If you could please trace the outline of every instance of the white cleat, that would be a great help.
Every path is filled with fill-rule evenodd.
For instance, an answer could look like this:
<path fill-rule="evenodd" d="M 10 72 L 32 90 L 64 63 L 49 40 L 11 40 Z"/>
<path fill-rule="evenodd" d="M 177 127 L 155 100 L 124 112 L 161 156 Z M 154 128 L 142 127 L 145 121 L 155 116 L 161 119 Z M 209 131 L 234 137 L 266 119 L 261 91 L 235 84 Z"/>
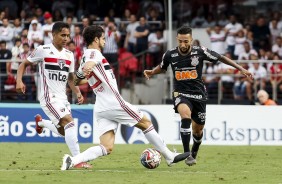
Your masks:
<path fill-rule="evenodd" d="M 191 154 L 188 152 L 184 152 L 186 153 L 173 153 L 173 155 L 174 155 L 172 159 L 166 159 L 167 165 L 170 167 L 174 165 L 176 163 L 184 160 Z"/>
<path fill-rule="evenodd" d="M 66 154 L 65 154 L 63 158 L 63 163 L 61 167 L 61 170 L 67 170 L 73 167 L 73 165 L 72 160 L 70 155 Z"/>

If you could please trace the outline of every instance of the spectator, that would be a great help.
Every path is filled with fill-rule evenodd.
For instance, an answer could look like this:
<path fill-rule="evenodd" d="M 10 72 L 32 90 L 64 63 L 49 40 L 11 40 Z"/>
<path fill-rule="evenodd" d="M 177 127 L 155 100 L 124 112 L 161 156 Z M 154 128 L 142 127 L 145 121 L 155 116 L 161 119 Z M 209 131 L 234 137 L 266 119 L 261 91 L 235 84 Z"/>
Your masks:
<path fill-rule="evenodd" d="M 211 28 L 207 28 L 206 31 L 210 38 L 211 44 L 211 50 L 212 50 L 220 54 L 225 54 L 226 52 L 225 39 L 226 41 L 226 32 L 224 30 L 223 31 L 219 25 L 216 25 L 213 29 Z"/>
<path fill-rule="evenodd" d="M 36 7 L 35 14 L 36 15 L 38 22 L 42 25 L 44 25 L 45 24 L 44 19 L 45 19 L 43 15 L 42 9 L 38 7 L 37 9 Z"/>
<path fill-rule="evenodd" d="M 147 68 L 150 67 L 157 66 L 157 64 L 159 64 L 161 60 L 161 56 L 163 48 L 163 43 L 164 45 L 165 41 L 163 37 L 163 31 L 159 29 L 160 30 L 156 30 L 156 32 L 152 33 L 149 34 L 148 39 L 148 54 L 150 59 L 147 62 Z"/>
<path fill-rule="evenodd" d="M 219 78 L 216 74 L 218 73 L 218 65 L 214 64 L 210 62 L 207 62 L 203 71 L 204 75 L 203 79 L 206 85 L 209 98 L 213 99 L 217 98 L 218 88 L 218 82 Z"/>
<path fill-rule="evenodd" d="M 28 30 L 27 29 L 23 29 L 21 33 L 21 37 L 20 40 L 21 38 L 21 43 L 24 44 L 25 43 L 29 43 L 27 36 L 28 34 Z"/>
<path fill-rule="evenodd" d="M 2 21 L 3 23 L 1 27 L 0 25 L 0 41 L 5 41 L 6 43 L 7 48 L 10 49 L 13 47 L 13 40 L 14 32 L 13 27 L 12 29 L 9 25 L 9 21 L 8 18 L 4 18 Z"/>
<path fill-rule="evenodd" d="M 16 74 L 19 64 L 17 61 L 19 58 L 20 60 L 20 53 L 23 52 L 23 47 L 22 49 L 21 41 L 20 39 L 16 39 L 15 42 L 15 44 L 11 51 L 12 53 L 12 61 L 14 62 L 10 62 L 6 63 L 8 64 L 8 71 L 14 74 Z"/>
<path fill-rule="evenodd" d="M 14 40 L 18 38 L 18 40 L 21 36 L 21 33 L 23 29 L 20 19 L 21 18 L 18 18 L 14 19 L 14 26 L 13 31 L 14 29 L 13 38 Z"/>
<path fill-rule="evenodd" d="M 88 17 L 83 17 L 82 22 L 83 29 L 89 26 L 90 25 L 92 25 L 92 23 L 90 23 L 90 21 Z"/>
<path fill-rule="evenodd" d="M 33 20 L 31 21 L 32 29 L 33 30 L 29 30 L 28 33 L 27 37 L 29 42 L 30 47 L 33 44 L 35 48 L 42 44 L 43 40 L 42 32 L 38 30 L 37 31 L 37 27 L 38 21 L 37 20 Z"/>
<path fill-rule="evenodd" d="M 110 21 L 105 29 L 105 39 L 106 41 L 105 46 L 103 50 L 103 54 L 112 67 L 114 67 L 114 71 L 116 75 L 117 74 L 118 64 L 118 44 L 120 40 L 121 36 L 120 32 L 118 31 L 116 26 L 112 19 Z"/>
<path fill-rule="evenodd" d="M 253 91 L 257 91 L 259 89 L 265 89 L 266 84 L 267 80 L 267 73 L 266 69 L 262 66 L 261 66 L 259 62 L 255 62 L 250 65 L 250 68 L 247 70 L 252 73 L 254 77 L 254 80 L 252 81 L 247 79 L 247 83 L 246 88 L 247 96 L 250 101 L 253 101 Z M 253 54 L 251 54 L 249 59 L 252 60 L 258 60 L 258 56 Z"/>
<path fill-rule="evenodd" d="M 42 27 L 43 35 L 43 40 L 44 44 L 47 44 L 52 43 L 52 38 L 53 40 L 52 33 L 52 28 L 54 23 L 53 22 L 52 16 L 49 12 L 45 12 L 44 17 L 45 23 Z"/>
<path fill-rule="evenodd" d="M 253 45 L 254 49 L 258 51 L 261 48 L 263 48 L 267 50 L 270 49 L 270 39 L 271 41 L 270 33 L 271 35 L 270 30 L 268 25 L 266 25 L 265 18 L 261 16 L 262 17 L 257 18 L 256 23 L 256 24 L 252 26 L 251 30 L 253 33 Z"/>
<path fill-rule="evenodd" d="M 282 61 L 281 60 L 278 54 L 275 54 L 273 58 L 274 61 L 277 61 L 273 63 L 273 64 L 270 68 L 270 73 L 271 75 L 270 80 L 272 87 L 272 89 L 277 91 L 277 93 L 281 94 L 282 92 L 282 63 L 275 63 L 278 61 Z"/>
<path fill-rule="evenodd" d="M 149 26 L 146 24 L 146 20 L 145 17 L 140 17 L 139 24 L 140 25 L 136 27 L 136 31 L 134 35 L 136 38 L 136 53 L 139 53 L 147 50 L 148 48 L 148 36 L 150 32 Z M 145 57 L 143 54 L 140 58 L 139 56 L 139 61 L 143 62 L 144 61 L 145 61 Z M 143 67 L 144 67 L 145 62 L 141 65 L 138 66 Z M 142 69 L 139 71 L 143 71 L 143 68 L 139 68 Z"/>
<path fill-rule="evenodd" d="M 223 98 L 233 99 L 233 93 L 234 77 L 231 75 L 234 74 L 235 70 L 234 68 L 230 66 L 220 62 L 220 63 L 217 68 L 217 72 L 222 75 L 221 76 L 220 79 L 222 83 L 222 89 L 221 89 L 223 94 Z M 226 53 L 225 56 L 231 59 L 232 59 L 231 53 Z"/>
<path fill-rule="evenodd" d="M 272 47 L 272 51 L 274 54 L 278 54 L 281 59 L 282 57 L 282 37 L 278 36 L 280 37 L 277 37 L 275 43 Z"/>
<path fill-rule="evenodd" d="M 55 12 L 58 11 L 59 11 L 59 12 L 62 17 L 62 18 L 66 16 L 67 14 L 67 9 L 75 8 L 74 7 L 74 6 L 72 2 L 71 1 L 63 0 L 55 0 L 53 3 L 52 7 L 52 11 L 54 14 L 55 16 Z"/>
<path fill-rule="evenodd" d="M 8 60 L 12 58 L 12 54 L 10 50 L 6 48 L 6 43 L 3 39 L 1 42 L 0 40 L 0 60 Z M 9 79 L 5 76 L 0 75 L 0 80 L 1 100 L 7 98 L 6 90 L 4 86 L 5 86 L 6 80 Z M 0 62 L 0 73 L 3 74 L 8 74 L 8 63 L 10 62 Z M 12 78 L 13 80 L 13 76 L 11 74 L 8 76 L 12 77 L 11 80 Z"/>
<path fill-rule="evenodd" d="M 245 52 L 244 44 L 247 40 L 246 35 L 245 37 L 244 32 L 243 30 L 239 30 L 236 36 L 235 37 L 235 43 L 234 58 L 237 59 L 238 59 L 238 58 L 240 54 Z"/>
<path fill-rule="evenodd" d="M 131 14 L 130 18 L 130 22 L 127 26 L 126 31 L 127 33 L 126 34 L 125 43 L 124 41 L 124 46 L 127 50 L 128 51 L 134 54 L 136 53 L 136 37 L 134 36 L 136 31 L 136 29 L 139 25 L 139 22 L 136 21 L 136 16 L 133 14 Z"/>
<path fill-rule="evenodd" d="M 75 34 L 75 27 L 73 23 L 74 23 L 73 18 L 72 16 L 67 16 L 65 22 L 69 25 L 70 29 L 70 37 L 73 38 Z"/>
<path fill-rule="evenodd" d="M 258 53 L 255 51 L 257 50 L 251 49 L 251 46 L 249 42 L 247 41 L 245 41 L 244 44 L 244 52 L 241 52 L 239 55 L 238 60 L 247 60 L 249 59 L 251 54 L 258 56 Z M 252 64 L 249 64 L 249 68 L 251 65 Z"/>
<path fill-rule="evenodd" d="M 264 90 L 259 90 L 257 94 L 257 98 L 258 98 L 260 104 L 263 105 L 277 105 L 277 103 L 271 99 L 269 98 L 269 94 Z"/>
<path fill-rule="evenodd" d="M 242 29 L 243 29 L 243 28 L 242 24 L 237 22 L 237 19 L 235 15 L 231 15 L 229 21 L 230 19 L 230 23 L 229 23 L 225 26 L 225 30 L 227 33 L 226 44 L 227 42 L 227 49 L 229 53 L 231 53 L 232 58 L 234 58 L 235 42 L 236 44 L 235 39 L 235 37 L 238 31 Z"/>
<path fill-rule="evenodd" d="M 206 25 L 207 24 L 206 20 L 203 14 L 204 13 L 202 13 L 199 11 L 198 10 L 197 16 L 192 19 L 191 23 L 191 27 L 194 28 L 203 28 L 205 24 Z"/>
<path fill-rule="evenodd" d="M 270 21 L 269 26 L 270 31 L 271 35 L 271 43 L 273 43 L 277 40 L 275 39 L 280 36 L 282 32 L 282 28 L 279 28 L 278 25 L 278 21 L 275 19 L 274 19 Z"/>
<path fill-rule="evenodd" d="M 75 24 L 74 33 L 74 37 L 72 39 L 75 44 L 76 47 L 80 48 L 81 51 L 83 51 L 84 43 L 83 38 L 81 34 L 81 30 L 80 26 L 76 25 Z"/>

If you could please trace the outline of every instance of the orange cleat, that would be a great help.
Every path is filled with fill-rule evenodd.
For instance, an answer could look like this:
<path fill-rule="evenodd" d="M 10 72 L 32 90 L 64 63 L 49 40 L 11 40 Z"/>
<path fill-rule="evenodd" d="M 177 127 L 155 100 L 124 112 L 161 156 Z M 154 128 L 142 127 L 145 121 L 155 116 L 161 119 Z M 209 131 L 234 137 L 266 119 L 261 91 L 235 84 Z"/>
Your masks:
<path fill-rule="evenodd" d="M 42 118 L 40 114 L 37 114 L 35 117 L 36 127 L 37 128 L 35 128 L 37 133 L 40 134 L 43 132 L 43 128 L 38 125 L 38 122 L 43 120 L 42 119 Z"/>
<path fill-rule="evenodd" d="M 93 166 L 90 164 L 86 162 L 82 162 L 74 166 L 74 168 L 78 168 L 91 169 Z"/>

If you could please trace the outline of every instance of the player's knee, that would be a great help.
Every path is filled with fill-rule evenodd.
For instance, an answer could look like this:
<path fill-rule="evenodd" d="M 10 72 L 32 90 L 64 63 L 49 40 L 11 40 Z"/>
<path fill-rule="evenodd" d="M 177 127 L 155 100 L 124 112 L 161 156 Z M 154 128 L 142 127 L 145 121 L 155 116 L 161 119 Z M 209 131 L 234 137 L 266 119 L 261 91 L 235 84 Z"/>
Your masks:
<path fill-rule="evenodd" d="M 68 124 L 72 122 L 73 122 L 73 120 L 71 116 L 72 115 L 68 115 L 64 116 L 64 117 L 60 119 L 59 125 L 63 127 L 64 127 Z"/>

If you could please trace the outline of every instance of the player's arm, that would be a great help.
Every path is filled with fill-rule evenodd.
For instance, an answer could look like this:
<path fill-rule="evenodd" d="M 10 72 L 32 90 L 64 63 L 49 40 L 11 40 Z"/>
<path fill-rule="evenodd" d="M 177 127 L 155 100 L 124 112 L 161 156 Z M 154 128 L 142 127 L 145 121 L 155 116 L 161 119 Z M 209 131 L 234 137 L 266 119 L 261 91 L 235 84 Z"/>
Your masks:
<path fill-rule="evenodd" d="M 149 80 L 152 76 L 157 74 L 164 73 L 167 71 L 163 69 L 162 70 L 159 64 L 158 66 L 157 66 L 152 70 L 144 70 L 144 76 Z"/>
<path fill-rule="evenodd" d="M 80 90 L 78 86 L 75 86 L 74 79 L 75 81 L 75 78 L 74 73 L 69 73 L 68 82 L 68 84 L 71 89 L 76 95 L 78 100 L 78 104 L 82 104 L 84 100 L 83 96 L 81 94 Z"/>
<path fill-rule="evenodd" d="M 220 61 L 235 68 L 239 70 L 242 74 L 251 79 L 253 79 L 253 77 L 252 73 L 251 73 L 247 70 L 232 60 L 227 57 L 222 55 L 219 59 L 219 61 Z"/>
<path fill-rule="evenodd" d="M 25 86 L 22 80 L 22 77 L 25 71 L 27 66 L 32 65 L 32 63 L 30 61 L 26 60 L 22 62 L 19 66 L 19 67 L 17 71 L 16 82 L 16 91 L 19 93 L 23 93 L 24 95 L 26 87 Z"/>

